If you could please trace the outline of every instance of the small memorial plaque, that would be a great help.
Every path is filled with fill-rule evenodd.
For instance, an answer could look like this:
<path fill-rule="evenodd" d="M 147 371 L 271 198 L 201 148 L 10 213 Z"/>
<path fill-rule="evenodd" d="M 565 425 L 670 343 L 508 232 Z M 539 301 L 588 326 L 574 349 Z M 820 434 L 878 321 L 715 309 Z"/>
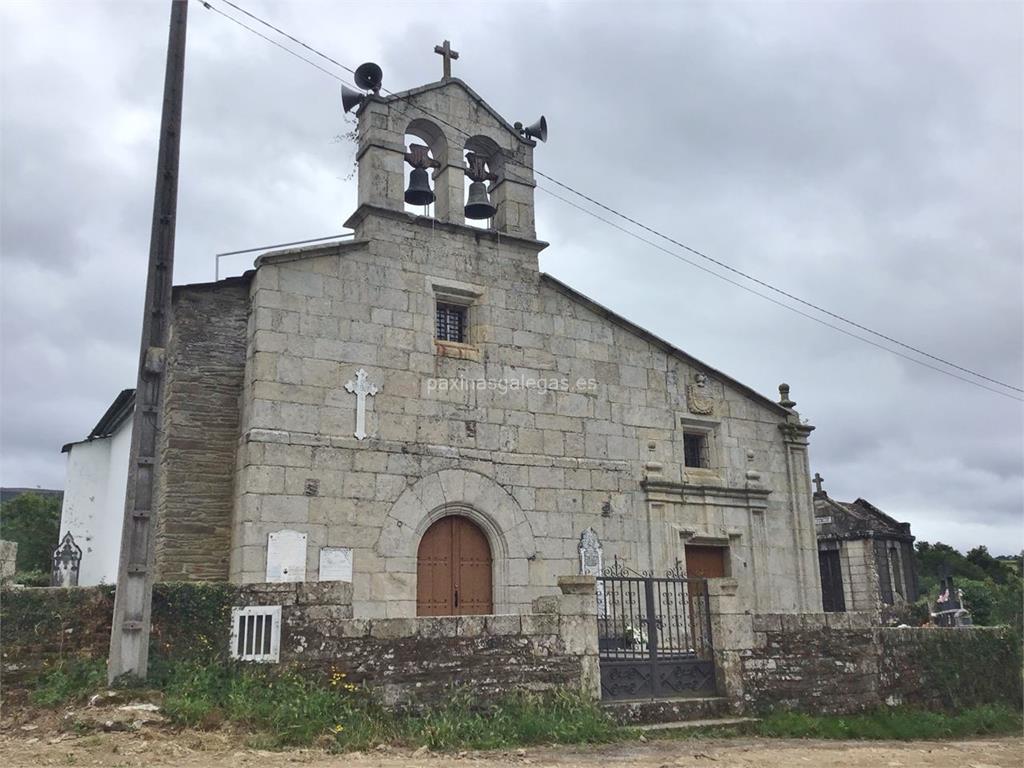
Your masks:
<path fill-rule="evenodd" d="M 347 547 L 325 547 L 320 549 L 319 576 L 319 581 L 332 581 L 351 582 L 353 571 L 353 556 L 352 549 Z"/>
<path fill-rule="evenodd" d="M 603 549 L 596 531 L 592 528 L 587 528 L 581 535 L 578 549 L 580 560 L 580 574 L 600 577 L 603 572 Z M 604 583 L 598 580 L 596 587 L 597 593 L 598 615 L 605 616 L 606 612 L 605 606 Z"/>
<path fill-rule="evenodd" d="M 281 530 L 269 534 L 268 539 L 266 573 L 266 582 L 270 583 L 287 582 L 301 582 L 306 580 L 306 558 L 307 538 L 306 534 L 291 530 Z"/>

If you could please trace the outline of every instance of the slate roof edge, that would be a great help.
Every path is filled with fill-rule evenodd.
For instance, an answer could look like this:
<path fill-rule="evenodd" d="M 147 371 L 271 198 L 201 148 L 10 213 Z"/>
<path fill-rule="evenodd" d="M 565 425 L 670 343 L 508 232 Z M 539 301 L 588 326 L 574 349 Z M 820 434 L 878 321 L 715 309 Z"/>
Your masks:
<path fill-rule="evenodd" d="M 862 498 L 859 498 L 853 502 L 843 502 L 835 500 L 823 493 L 819 497 L 816 493 L 813 498 L 817 513 L 818 501 L 842 513 L 861 518 L 865 516 L 873 517 L 896 530 L 892 531 L 882 531 L 885 535 L 893 537 L 909 536 L 912 541 L 915 537 L 910 533 L 910 523 L 901 522 L 883 512 Z"/>
<path fill-rule="evenodd" d="M 61 453 L 67 453 L 74 446 L 111 436 L 134 412 L 135 398 L 135 388 L 123 389 L 117 396 L 85 439 L 64 444 L 61 449 Z"/>
<path fill-rule="evenodd" d="M 172 293 L 176 295 L 179 291 L 186 290 L 210 289 L 238 284 L 248 284 L 255 273 L 255 269 L 249 269 L 241 275 L 222 278 L 216 281 L 178 284 L 173 286 Z"/>

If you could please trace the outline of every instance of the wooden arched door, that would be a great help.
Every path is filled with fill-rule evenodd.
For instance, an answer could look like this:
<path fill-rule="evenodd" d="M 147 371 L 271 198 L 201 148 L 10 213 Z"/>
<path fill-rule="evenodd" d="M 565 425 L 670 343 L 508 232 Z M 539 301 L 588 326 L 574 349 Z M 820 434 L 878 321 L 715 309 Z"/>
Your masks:
<path fill-rule="evenodd" d="M 417 616 L 488 614 L 492 612 L 492 562 L 489 544 L 481 529 L 467 518 L 449 515 L 432 524 L 424 534 L 419 545 L 417 559 Z"/>

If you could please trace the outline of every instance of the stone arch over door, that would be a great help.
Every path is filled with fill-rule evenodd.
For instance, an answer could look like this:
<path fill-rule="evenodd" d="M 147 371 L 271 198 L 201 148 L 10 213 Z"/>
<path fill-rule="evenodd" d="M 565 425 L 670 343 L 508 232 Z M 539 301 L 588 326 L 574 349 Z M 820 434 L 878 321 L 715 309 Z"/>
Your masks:
<path fill-rule="evenodd" d="M 401 600 L 415 607 L 417 554 L 421 537 L 435 521 L 450 515 L 466 517 L 481 528 L 491 548 L 494 613 L 517 613 L 527 609 L 529 602 L 529 562 L 535 555 L 534 535 L 525 514 L 512 495 L 491 478 L 475 471 L 447 468 L 423 477 L 403 492 L 384 519 L 381 532 L 374 548 L 388 574 L 397 577 L 392 583 L 402 583 L 408 595 L 370 595 L 371 600 Z"/>

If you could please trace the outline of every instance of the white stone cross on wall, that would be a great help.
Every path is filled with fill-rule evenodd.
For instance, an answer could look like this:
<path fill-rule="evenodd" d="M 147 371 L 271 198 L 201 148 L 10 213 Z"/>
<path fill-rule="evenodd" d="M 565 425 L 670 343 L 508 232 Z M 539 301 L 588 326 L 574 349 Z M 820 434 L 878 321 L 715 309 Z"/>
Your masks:
<path fill-rule="evenodd" d="M 359 440 L 363 440 L 367 435 L 365 429 L 366 412 L 365 408 L 367 395 L 374 396 L 379 390 L 376 385 L 368 383 L 366 371 L 361 368 L 356 373 L 355 384 L 351 380 L 346 383 L 345 388 L 349 393 L 355 394 L 357 398 L 356 425 L 354 436 Z"/>

